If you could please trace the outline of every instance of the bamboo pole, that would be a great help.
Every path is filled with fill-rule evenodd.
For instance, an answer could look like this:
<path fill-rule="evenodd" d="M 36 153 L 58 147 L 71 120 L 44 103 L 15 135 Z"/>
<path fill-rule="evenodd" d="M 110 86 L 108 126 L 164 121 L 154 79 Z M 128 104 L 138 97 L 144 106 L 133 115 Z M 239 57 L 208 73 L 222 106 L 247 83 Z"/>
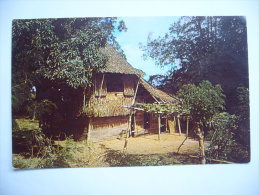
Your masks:
<path fill-rule="evenodd" d="M 128 129 L 129 127 L 129 133 L 128 131 L 129 137 L 132 137 L 132 118 L 133 112 L 130 113 L 130 118 L 128 126 L 129 125 Z"/>
<path fill-rule="evenodd" d="M 87 142 L 91 141 L 90 140 L 90 134 L 92 126 L 91 122 L 92 124 L 92 118 L 90 117 L 88 122 L 88 126 L 87 137 Z"/>
<path fill-rule="evenodd" d="M 126 133 L 126 137 L 123 150 L 123 152 L 125 155 L 127 151 L 127 147 L 129 135 L 129 131 L 131 127 L 131 123 L 132 113 L 132 109 L 131 112 L 129 116 L 128 129 L 127 127 Z"/>
<path fill-rule="evenodd" d="M 168 129 L 168 127 L 167 129 L 168 123 L 167 115 L 166 115 L 165 128 L 166 133 Z"/>
<path fill-rule="evenodd" d="M 176 133 L 176 116 L 173 116 L 174 125 L 173 123 L 174 127 L 174 133 Z"/>
<path fill-rule="evenodd" d="M 127 146 L 128 142 L 129 134 L 131 127 L 131 122 L 133 111 L 132 107 L 131 109 L 130 107 L 130 111 L 128 123 L 128 127 L 126 131 L 126 137 L 124 146 L 123 151 L 124 154 L 126 154 L 127 150 Z M 132 101 L 132 105 L 130 106 L 134 105 L 137 92 L 139 84 L 140 79 L 139 78 L 135 91 L 134 96 Z"/>
<path fill-rule="evenodd" d="M 177 153 L 179 153 L 181 146 L 185 144 L 184 143 L 187 139 L 187 137 L 185 137 L 185 138 L 178 148 Z"/>
<path fill-rule="evenodd" d="M 158 114 L 158 140 L 160 140 L 161 126 L 161 121 L 160 114 Z"/>
<path fill-rule="evenodd" d="M 186 136 L 188 139 L 189 127 L 189 116 L 187 116 L 187 123 Z"/>
<path fill-rule="evenodd" d="M 178 120 L 179 133 L 179 136 L 181 136 L 181 129 L 180 120 L 180 116 L 177 116 Z"/>
<path fill-rule="evenodd" d="M 212 161 L 219 162 L 229 164 L 236 164 L 236 163 L 223 160 L 213 159 L 210 160 Z M 199 158 L 201 157 L 197 156 L 189 155 L 189 157 L 194 158 L 200 159 Z"/>
<path fill-rule="evenodd" d="M 136 119 L 135 112 L 134 110 L 133 117 L 134 121 L 133 126 L 135 132 L 135 136 L 137 132 L 136 129 Z"/>
<path fill-rule="evenodd" d="M 132 101 L 132 105 L 134 105 L 136 96 L 137 94 L 138 87 L 139 85 L 140 80 L 139 78 L 135 91 L 134 96 Z"/>
<path fill-rule="evenodd" d="M 99 95 L 98 93 L 99 97 L 98 95 L 99 99 L 100 99 L 102 92 L 103 85 L 104 79 L 104 75 L 103 73 L 102 78 L 101 84 L 99 90 Z"/>

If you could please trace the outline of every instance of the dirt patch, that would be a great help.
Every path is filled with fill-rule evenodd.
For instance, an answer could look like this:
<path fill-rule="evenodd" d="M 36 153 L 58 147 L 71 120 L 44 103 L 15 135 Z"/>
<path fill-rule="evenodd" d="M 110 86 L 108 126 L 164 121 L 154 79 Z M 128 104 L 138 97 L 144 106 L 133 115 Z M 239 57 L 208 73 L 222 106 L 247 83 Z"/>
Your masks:
<path fill-rule="evenodd" d="M 137 137 L 133 137 L 129 138 L 128 142 L 127 153 L 130 154 L 155 154 L 176 153 L 178 149 L 178 148 L 185 138 L 185 134 L 182 134 L 180 137 L 179 134 L 161 134 L 160 139 L 159 141 L 158 139 L 158 135 L 145 135 Z M 199 153 L 199 146 L 198 141 L 191 138 L 188 138 L 185 142 L 183 146 L 181 147 L 180 152 L 182 154 L 194 155 L 198 155 Z M 104 141 L 98 143 L 103 147 L 105 146 L 108 149 L 117 150 L 122 152 L 124 147 L 125 139 L 114 139 L 116 140 Z"/>

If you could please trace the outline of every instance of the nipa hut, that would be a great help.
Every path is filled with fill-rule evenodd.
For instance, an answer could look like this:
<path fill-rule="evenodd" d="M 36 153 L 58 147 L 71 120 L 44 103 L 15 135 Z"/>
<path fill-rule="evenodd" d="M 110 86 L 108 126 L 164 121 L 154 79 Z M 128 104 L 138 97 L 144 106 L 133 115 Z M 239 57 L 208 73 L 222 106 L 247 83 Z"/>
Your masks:
<path fill-rule="evenodd" d="M 92 141 L 96 141 L 114 139 L 119 137 L 126 132 L 127 128 L 130 128 L 131 135 L 139 135 L 145 133 L 153 133 L 157 132 L 158 124 L 157 116 L 152 113 L 148 113 L 140 109 L 131 109 L 133 104 L 138 103 L 170 103 L 177 102 L 177 100 L 166 93 L 153 87 L 142 78 L 144 74 L 143 71 L 133 68 L 112 46 L 108 45 L 104 48 L 100 48 L 102 52 L 108 56 L 106 67 L 99 72 L 95 74 L 93 81 L 94 81 L 93 87 L 85 88 L 84 94 L 83 113 L 88 117 L 88 125 L 85 129 L 84 137 L 85 136 Z"/>

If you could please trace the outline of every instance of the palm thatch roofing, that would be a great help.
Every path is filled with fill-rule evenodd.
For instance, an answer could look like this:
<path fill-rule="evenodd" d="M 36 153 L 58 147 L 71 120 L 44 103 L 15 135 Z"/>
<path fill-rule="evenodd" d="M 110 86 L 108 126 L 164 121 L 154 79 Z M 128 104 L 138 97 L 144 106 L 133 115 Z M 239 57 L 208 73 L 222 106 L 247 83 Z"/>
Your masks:
<path fill-rule="evenodd" d="M 147 82 L 142 78 L 140 78 L 140 83 L 150 94 L 156 101 L 158 103 L 176 103 L 180 101 L 178 100 L 177 99 L 162 91 L 154 87 Z"/>
<path fill-rule="evenodd" d="M 140 83 L 150 94 L 155 100 L 158 103 L 175 103 L 179 101 L 177 99 L 162 91 L 154 87 L 147 82 L 141 77 L 145 75 L 143 71 L 132 67 L 127 61 L 114 47 L 110 45 L 106 45 L 105 47 L 100 48 L 100 51 L 108 57 L 107 64 L 106 62 L 106 67 L 100 70 L 101 73 L 111 73 L 128 74 L 132 74 L 137 75 L 140 79 Z"/>
<path fill-rule="evenodd" d="M 142 71 L 138 69 L 132 67 L 127 61 L 115 48 L 110 45 L 106 45 L 105 47 L 101 48 L 100 47 L 100 51 L 108 57 L 108 59 L 106 63 L 106 67 L 100 70 L 101 73 L 111 73 L 128 74 L 132 74 L 140 76 L 143 76 L 145 73 Z"/>

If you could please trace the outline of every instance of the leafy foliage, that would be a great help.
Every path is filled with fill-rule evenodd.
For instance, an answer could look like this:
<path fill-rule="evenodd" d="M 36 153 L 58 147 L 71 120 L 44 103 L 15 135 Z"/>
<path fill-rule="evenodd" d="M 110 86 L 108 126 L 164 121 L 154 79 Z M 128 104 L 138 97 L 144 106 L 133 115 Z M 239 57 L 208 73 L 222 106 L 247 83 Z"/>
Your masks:
<path fill-rule="evenodd" d="M 174 112 L 177 112 L 178 111 L 177 107 L 178 109 L 177 105 L 173 104 L 157 104 L 153 103 L 155 104 L 145 103 L 135 103 L 133 107 L 138 108 L 140 108 L 146 111 L 146 112 L 161 113 L 168 113 L 170 114 Z"/>
<path fill-rule="evenodd" d="M 51 153 L 45 158 L 37 165 L 37 168 L 67 168 L 71 167 L 69 162 L 73 162 L 74 158 L 73 152 L 78 151 L 82 152 L 82 148 L 80 147 L 75 147 L 73 143 L 73 139 L 70 137 L 68 137 L 65 142 L 65 145 L 63 146 L 59 145 L 59 144 L 55 147 L 51 147 L 53 148 L 53 152 Z"/>
<path fill-rule="evenodd" d="M 191 116 L 195 122 L 200 122 L 205 126 L 210 119 L 216 114 L 223 110 L 224 110 L 225 100 L 225 96 L 222 89 L 219 85 L 214 86 L 208 81 L 204 81 L 197 86 L 193 84 L 184 85 L 178 92 L 178 97 L 181 101 L 182 105 L 181 109 L 187 111 Z"/>
<path fill-rule="evenodd" d="M 209 132 L 208 138 L 210 138 L 210 145 L 207 154 L 209 158 L 217 159 L 226 160 L 237 162 L 249 162 L 249 154 L 246 148 L 242 147 L 235 138 L 238 133 L 239 133 L 238 122 L 238 117 L 234 115 L 231 115 L 225 112 L 217 114 L 212 118 L 212 124 L 214 129 Z"/>
<path fill-rule="evenodd" d="M 23 80 L 35 81 L 34 76 L 42 76 L 51 80 L 63 79 L 68 86 L 77 87 L 83 84 L 87 84 L 91 83 L 92 70 L 97 70 L 105 65 L 106 56 L 97 50 L 100 47 L 104 47 L 107 42 L 115 42 L 115 37 L 113 37 L 112 32 L 114 29 L 114 23 L 116 23 L 116 18 L 67 18 L 63 19 L 47 19 L 25 20 L 13 20 L 13 66 L 15 75 L 19 78 L 23 77 Z M 121 30 L 125 29 L 119 26 Z"/>
<path fill-rule="evenodd" d="M 226 94 L 227 110 L 233 112 L 233 110 L 237 104 L 237 97 L 236 90 L 240 83 L 245 87 L 248 87 L 248 68 L 247 41 L 246 22 L 244 17 L 182 17 L 175 23 L 170 26 L 169 33 L 155 39 L 149 36 L 146 45 L 142 45 L 141 47 L 145 53 L 143 58 L 151 58 L 155 60 L 158 66 L 170 66 L 172 70 L 169 74 L 164 76 L 162 88 L 167 90 L 167 92 L 174 93 L 180 89 L 184 84 L 197 84 L 202 82 L 202 80 L 209 80 L 213 85 L 220 84 Z M 162 77 L 158 77 L 160 82 Z"/>
<path fill-rule="evenodd" d="M 239 117 L 238 123 L 239 129 L 239 133 L 234 137 L 237 139 L 242 143 L 245 147 L 250 148 L 250 120 L 249 97 L 249 92 L 248 88 L 242 87 L 238 87 L 237 91 L 238 97 L 238 104 L 236 113 Z"/>
<path fill-rule="evenodd" d="M 54 109 L 57 109 L 56 103 L 55 105 L 52 101 L 45 99 L 43 100 L 39 101 L 41 102 L 32 101 L 28 107 L 29 114 L 32 116 L 33 120 L 38 119 L 42 119 L 43 115 L 46 114 L 50 115 Z"/>
<path fill-rule="evenodd" d="M 31 169 L 36 168 L 36 167 L 39 162 L 39 158 L 25 158 L 25 157 L 21 155 L 13 154 L 13 160 L 12 158 L 13 167 L 17 169 Z"/>
<path fill-rule="evenodd" d="M 92 76 L 102 68 L 105 67 L 107 56 L 100 52 L 99 48 L 103 47 L 107 44 L 114 46 L 119 52 L 123 53 L 113 34 L 113 30 L 125 31 L 126 27 L 124 22 L 111 17 L 103 18 L 61 18 L 17 20 L 13 20 L 12 31 L 13 42 L 12 43 L 12 103 L 13 115 L 16 117 L 32 115 L 31 118 L 43 120 L 46 128 L 55 123 L 62 124 L 66 121 L 75 121 L 80 111 L 80 103 L 84 100 L 77 94 L 82 94 L 83 87 L 92 85 Z M 68 123 L 65 127 L 60 126 L 60 129 L 73 129 Z M 57 121 L 51 121 L 54 115 Z M 56 131 L 54 126 L 52 131 Z M 78 90 L 76 95 L 75 89 Z"/>
<path fill-rule="evenodd" d="M 31 130 L 24 128 L 26 129 L 17 129 L 13 127 L 12 137 L 13 145 L 13 152 L 15 153 L 24 152 L 31 157 L 37 156 L 37 157 L 41 156 L 45 156 L 48 153 L 52 151 L 51 146 L 51 140 L 47 138 L 41 129 L 37 129 Z"/>
<path fill-rule="evenodd" d="M 176 93 L 178 90 L 178 97 L 182 102 L 182 110 L 188 111 L 194 121 L 201 122 L 206 131 L 210 129 L 211 120 L 216 117 L 219 117 L 219 113 L 225 110 L 237 116 L 237 118 L 226 113 L 221 115 L 222 120 L 217 120 L 217 130 L 215 136 L 218 142 L 222 141 L 222 150 L 219 151 L 219 158 L 233 158 L 238 163 L 238 155 L 247 162 L 247 156 L 249 156 L 250 143 L 249 118 L 249 97 L 247 39 L 246 21 L 244 17 L 209 17 L 182 17 L 176 22 L 170 26 L 169 33 L 155 39 L 149 36 L 146 45 L 141 45 L 142 50 L 145 52 L 144 58 L 151 58 L 155 60 L 158 66 L 170 66 L 171 68 L 167 75 L 155 75 L 150 78 L 151 81 L 158 84 L 160 88 L 170 93 Z M 235 125 L 233 127 L 233 120 L 235 121 Z M 216 152 L 213 148 L 211 151 Z"/>

